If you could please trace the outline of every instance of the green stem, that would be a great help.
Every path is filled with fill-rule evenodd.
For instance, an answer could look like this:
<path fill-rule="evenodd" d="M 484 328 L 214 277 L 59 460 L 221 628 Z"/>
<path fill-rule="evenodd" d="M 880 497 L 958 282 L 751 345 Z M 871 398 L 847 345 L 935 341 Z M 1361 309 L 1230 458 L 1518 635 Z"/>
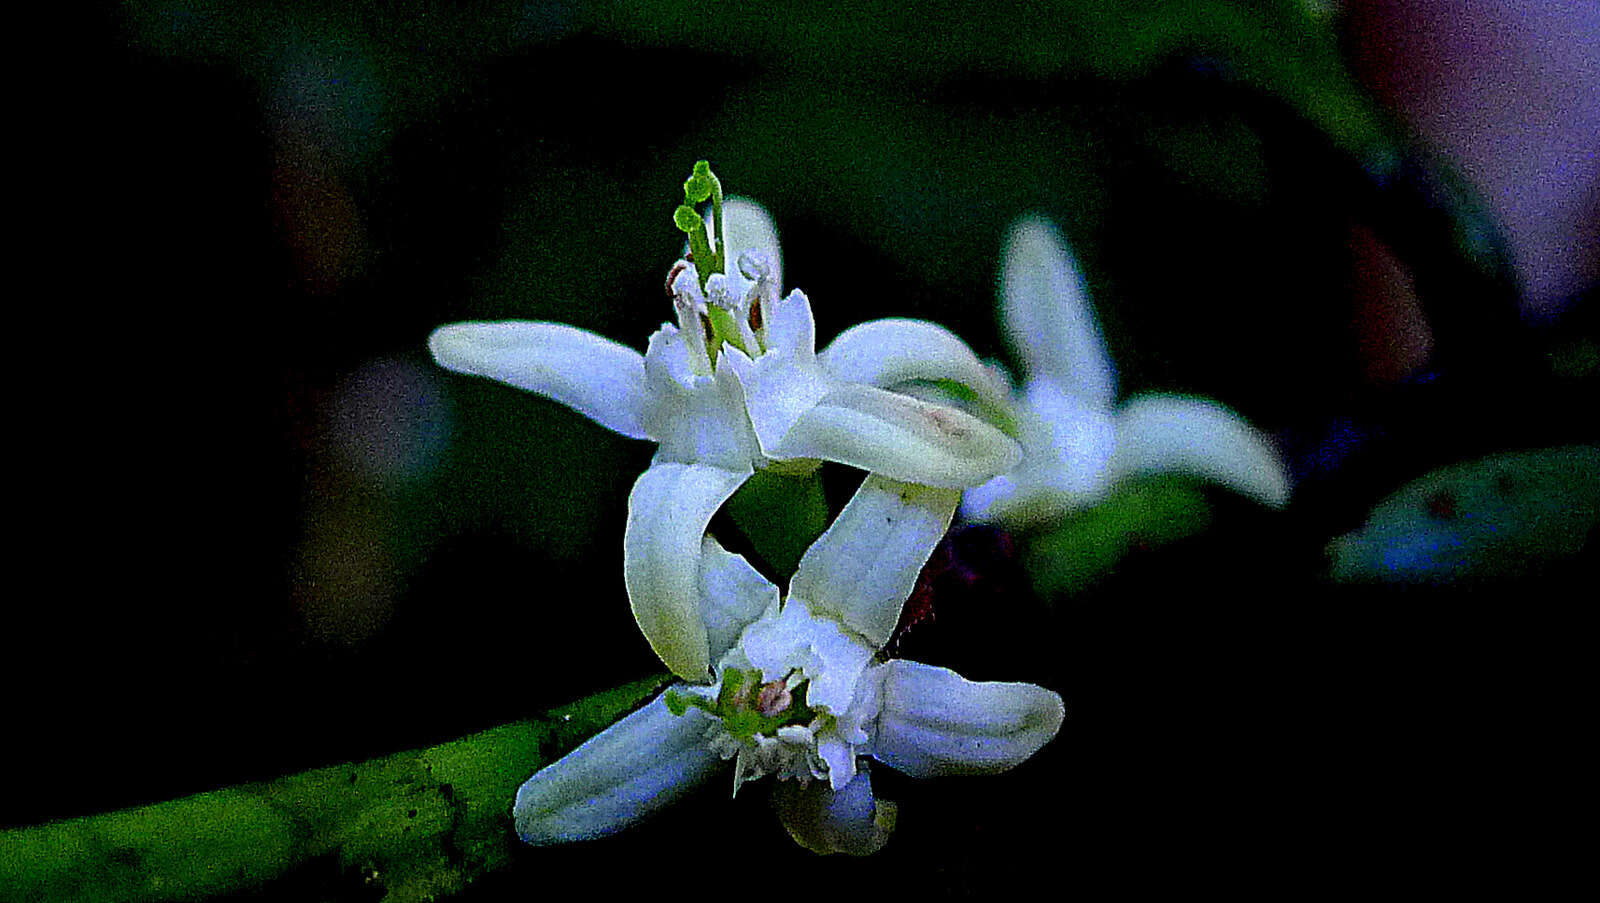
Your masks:
<path fill-rule="evenodd" d="M 242 785 L 137 808 L 0 832 L 0 885 L 7 900 L 109 902 L 195 899 L 252 888 L 324 856 L 344 871 L 358 870 L 363 882 L 383 890 L 382 903 L 418 903 L 459 891 L 476 878 L 508 863 L 516 841 L 509 816 L 516 788 L 534 772 L 654 695 L 667 681 L 658 676 L 599 693 L 530 721 L 509 724 L 437 746 L 359 763 L 331 766 L 260 783 Z"/>
<path fill-rule="evenodd" d="M 727 509 L 735 525 L 749 538 L 754 550 L 775 573 L 793 574 L 804 553 L 828 526 L 829 513 L 819 472 L 815 470 L 790 475 L 780 474 L 771 467 L 755 472 L 727 503 Z"/>

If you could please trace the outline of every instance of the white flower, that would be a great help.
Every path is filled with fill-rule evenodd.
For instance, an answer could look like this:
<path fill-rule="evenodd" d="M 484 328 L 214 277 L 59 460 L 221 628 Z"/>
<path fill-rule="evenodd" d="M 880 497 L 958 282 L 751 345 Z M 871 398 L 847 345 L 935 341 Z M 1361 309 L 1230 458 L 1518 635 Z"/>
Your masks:
<path fill-rule="evenodd" d="M 701 539 L 712 516 L 759 467 L 809 468 L 826 459 L 912 482 L 941 487 L 972 487 L 1013 466 L 1021 453 L 1012 439 L 966 413 L 879 388 L 910 379 L 991 381 L 982 364 L 960 339 L 934 324 L 909 320 L 880 320 L 850 329 L 818 356 L 810 302 L 798 289 L 780 300 L 781 263 L 775 230 L 766 212 L 754 202 L 731 198 L 724 206 L 729 259 L 739 264 L 734 272 L 711 275 L 702 292 L 695 267 L 681 261 L 672 284 L 678 324 L 665 324 L 650 338 L 645 355 L 589 332 L 556 323 L 519 321 L 461 323 L 440 327 L 428 339 L 434 358 L 449 370 L 485 376 L 558 400 L 619 434 L 660 443 L 654 461 L 632 488 L 624 540 L 624 577 L 634 615 L 650 644 L 674 673 L 689 680 L 704 679 L 713 660 L 696 612 Z M 707 341 L 709 317 L 731 315 L 735 337 L 720 345 Z"/>
<path fill-rule="evenodd" d="M 703 622 L 718 660 L 716 683 L 706 686 L 680 684 L 527 780 L 518 793 L 514 812 L 518 832 L 528 843 L 549 844 L 605 836 L 629 826 L 678 798 L 733 759 L 735 785 L 768 774 L 781 780 L 773 799 L 786 828 L 802 845 L 819 852 L 871 853 L 883 845 L 893 824 L 893 805 L 873 799 L 865 755 L 915 777 L 1002 772 L 1028 758 L 1056 734 L 1065 714 L 1059 695 L 1029 683 L 974 683 L 947 669 L 901 660 L 878 660 L 920 571 L 954 515 L 960 491 L 899 483 L 872 474 L 799 565 L 786 598 L 744 560 L 705 538 L 699 580 Z"/>
<path fill-rule="evenodd" d="M 1143 394 L 1116 405 L 1116 375 L 1089 302 L 1083 278 L 1056 230 L 1043 219 L 1025 218 L 1011 229 L 1004 259 L 1000 300 L 1005 331 L 1020 362 L 1026 381 L 1012 409 L 1025 455 L 1019 467 L 965 493 L 961 512 L 966 519 L 1029 526 L 1047 522 L 1102 500 L 1113 486 L 1130 475 L 1175 472 L 1200 476 L 1274 507 L 1285 505 L 1289 492 L 1288 475 L 1268 439 L 1231 411 L 1211 400 L 1167 394 Z"/>

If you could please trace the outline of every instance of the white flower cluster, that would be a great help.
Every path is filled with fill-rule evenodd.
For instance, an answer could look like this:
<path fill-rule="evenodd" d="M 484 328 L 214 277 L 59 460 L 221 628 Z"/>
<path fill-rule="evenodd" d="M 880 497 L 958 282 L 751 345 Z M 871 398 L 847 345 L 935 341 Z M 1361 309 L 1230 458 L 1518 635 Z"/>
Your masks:
<path fill-rule="evenodd" d="M 429 340 L 436 361 L 455 371 L 486 376 L 559 400 L 621 434 L 658 442 L 657 456 L 633 486 L 624 536 L 624 580 L 637 622 L 654 649 L 683 682 L 532 777 L 518 792 L 514 815 L 526 841 L 541 844 L 597 837 L 620 830 L 669 803 L 731 759 L 735 786 L 768 775 L 798 788 L 775 798 L 786 827 L 799 842 L 820 852 L 870 853 L 883 845 L 893 824 L 893 806 L 873 799 L 864 756 L 916 775 L 994 772 L 1021 762 L 1054 736 L 1064 715 L 1058 695 L 1030 684 L 972 683 L 945 669 L 879 658 L 919 572 L 954 516 L 962 492 L 1014 467 L 1021 457 L 1017 443 L 978 417 L 885 388 L 914 378 L 991 387 L 990 372 L 962 341 L 935 324 L 912 320 L 877 321 L 848 330 L 818 355 L 810 301 L 798 289 L 780 297 L 782 267 L 775 229 L 763 208 L 745 200 L 719 201 L 725 243 L 719 256 L 737 265 L 702 279 L 695 263 L 680 260 L 669 279 L 676 317 L 650 337 L 645 354 L 561 324 L 530 322 L 462 323 L 440 328 Z M 803 557 L 785 599 L 773 583 L 705 533 L 712 516 L 759 467 L 804 474 L 824 460 L 848 464 L 870 472 L 854 498 Z"/>
<path fill-rule="evenodd" d="M 655 812 L 733 761 L 734 786 L 768 775 L 782 782 L 774 800 L 787 830 L 803 845 L 820 852 L 870 853 L 883 846 L 894 823 L 893 805 L 873 798 L 866 757 L 917 777 L 1001 772 L 1028 758 L 1056 734 L 1065 714 L 1060 696 L 1035 684 L 970 682 L 950 670 L 882 656 L 918 576 L 963 501 L 975 517 L 1031 507 L 1034 496 L 1066 493 L 1071 480 L 1100 482 L 1118 453 L 1102 449 L 1121 428 L 1119 416 L 1096 413 L 1087 445 L 1041 426 L 1055 408 L 1012 401 L 1007 384 L 957 337 L 933 322 L 899 319 L 861 323 L 817 353 L 811 303 L 800 290 L 781 296 L 782 260 L 772 222 L 761 206 L 738 198 L 722 203 L 718 184 L 710 256 L 733 267 L 702 277 L 694 261 L 680 260 L 668 278 L 676 317 L 650 337 L 645 353 L 560 323 L 464 322 L 437 329 L 428 343 L 438 363 L 457 372 L 486 376 L 560 401 L 620 434 L 657 442 L 656 457 L 633 486 L 623 540 L 625 586 L 638 626 L 681 683 L 530 778 L 518 792 L 514 812 L 518 831 L 529 843 L 546 844 L 609 835 Z M 714 513 L 759 469 L 805 474 L 826 460 L 869 472 L 857 493 L 802 558 L 785 594 L 741 556 L 727 552 L 705 531 Z M 1017 245 L 1039 273 L 1007 276 L 1008 293 L 1037 309 L 1051 302 L 1038 291 L 1016 291 L 1013 282 L 1060 281 L 1065 263 L 1048 259 L 1050 234 L 1026 223 Z M 916 383 L 958 387 L 982 409 L 1006 411 L 1025 439 L 1022 447 L 987 421 L 957 408 L 890 390 Z M 1109 410 L 1109 377 L 1091 361 L 1062 382 Z M 1047 348 L 1022 338 L 1027 362 L 1050 364 L 1076 347 Z M 1174 415 L 1215 425 L 1219 419 L 1191 406 Z M 1099 468 L 1080 473 L 1071 466 L 1085 447 Z M 1258 493 L 1272 498 L 1279 490 L 1269 480 Z"/>

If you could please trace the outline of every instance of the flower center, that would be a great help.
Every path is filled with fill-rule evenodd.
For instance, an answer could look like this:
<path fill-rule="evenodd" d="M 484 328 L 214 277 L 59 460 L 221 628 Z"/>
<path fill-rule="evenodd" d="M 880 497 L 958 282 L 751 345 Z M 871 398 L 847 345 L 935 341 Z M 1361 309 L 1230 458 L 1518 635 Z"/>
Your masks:
<path fill-rule="evenodd" d="M 777 737 L 781 728 L 809 725 L 820 717 L 829 718 L 807 706 L 806 698 L 809 682 L 796 670 L 776 680 L 763 681 L 762 673 L 756 669 L 729 668 L 724 670 L 722 682 L 715 700 L 696 694 L 669 690 L 665 695 L 665 703 L 674 715 L 681 716 L 691 707 L 699 708 L 720 719 L 725 730 L 736 740 L 753 741 L 759 736 Z"/>
<path fill-rule="evenodd" d="M 766 775 L 801 781 L 828 780 L 836 791 L 854 779 L 857 749 L 868 741 L 867 725 L 878 715 L 878 700 L 871 692 L 858 698 L 858 688 L 875 651 L 831 620 L 813 615 L 805 601 L 792 597 L 783 605 L 774 604 L 742 633 L 739 643 L 721 660 L 719 687 L 666 691 L 665 702 L 671 712 L 681 716 L 694 706 L 717 718 L 706 735 L 710 747 L 725 759 L 735 759 L 734 785 Z"/>

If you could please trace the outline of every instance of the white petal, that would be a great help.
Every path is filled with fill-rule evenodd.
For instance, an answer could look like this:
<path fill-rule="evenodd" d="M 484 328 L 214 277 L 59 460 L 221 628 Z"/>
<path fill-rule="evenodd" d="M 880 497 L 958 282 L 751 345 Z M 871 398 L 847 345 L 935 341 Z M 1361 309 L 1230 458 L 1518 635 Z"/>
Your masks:
<path fill-rule="evenodd" d="M 719 372 L 725 369 L 732 372 L 741 387 L 748 415 L 762 452 L 769 456 L 780 447 L 784 437 L 800 418 L 829 393 L 831 384 L 813 359 L 798 358 L 785 351 L 771 350 L 753 360 L 737 349 L 728 346 L 719 362 Z"/>
<path fill-rule="evenodd" d="M 852 855 L 870 855 L 883 847 L 894 828 L 897 814 L 895 804 L 873 798 L 869 774 L 864 766 L 856 777 L 837 792 L 824 782 L 813 782 L 803 787 L 794 781 L 782 781 L 773 789 L 773 803 L 785 828 L 797 843 L 814 853 L 825 854 L 840 852 Z"/>
<path fill-rule="evenodd" d="M 456 372 L 487 377 L 555 399 L 608 428 L 631 438 L 647 438 L 644 423 L 646 397 L 643 358 L 638 352 L 603 337 L 562 324 L 522 321 L 456 323 L 438 328 L 429 337 L 429 349 L 439 365 Z"/>
<path fill-rule="evenodd" d="M 743 631 L 779 600 L 779 589 L 759 573 L 743 556 L 727 552 L 711 536 L 704 536 L 702 544 L 701 573 L 701 615 L 707 631 L 710 659 L 719 659 L 730 649 Z"/>
<path fill-rule="evenodd" d="M 809 299 L 797 288 L 762 312 L 768 350 L 785 352 L 807 365 L 814 365 L 816 358 L 815 323 Z"/>
<path fill-rule="evenodd" d="M 858 749 L 854 746 L 836 735 L 829 734 L 817 737 L 817 754 L 828 765 L 827 783 L 836 790 L 845 788 L 856 776 L 858 772 L 856 760 Z"/>
<path fill-rule="evenodd" d="M 705 735 L 713 720 L 698 708 L 691 708 L 682 716 L 673 716 L 660 697 L 606 729 L 558 761 L 534 774 L 517 792 L 513 815 L 518 833 L 528 843 L 542 845 L 597 838 L 618 832 L 673 802 L 714 773 L 723 761 L 706 744 Z"/>
<path fill-rule="evenodd" d="M 701 609 L 702 538 L 713 514 L 751 474 L 704 465 L 657 461 L 636 481 L 630 495 L 624 538 L 624 579 L 635 620 L 656 653 L 675 675 L 701 683 L 708 679 L 710 660 L 708 633 Z"/>
<path fill-rule="evenodd" d="M 951 670 L 903 660 L 892 660 L 876 668 L 883 670 L 882 701 L 873 749 L 873 757 L 913 777 L 993 773 L 1009 769 L 1030 757 L 1056 734 L 1065 716 L 1061 697 L 1046 689 L 1029 683 L 971 682 Z"/>
<path fill-rule="evenodd" d="M 1089 300 L 1085 280 L 1055 227 L 1040 217 L 1028 217 L 1012 227 L 1004 254 L 1001 307 L 1006 332 L 1028 375 L 1041 375 L 1054 379 L 1087 402 L 1107 406 L 1115 400 L 1115 372 Z"/>
<path fill-rule="evenodd" d="M 828 764 L 828 780 L 835 790 L 841 789 L 857 774 L 857 755 L 870 753 L 871 736 L 867 730 L 874 729 L 880 709 L 882 688 L 881 669 L 865 668 L 856 680 L 855 695 L 848 709 L 835 717 L 829 729 L 819 732 L 816 737 L 818 754 Z"/>
<path fill-rule="evenodd" d="M 719 366 L 716 376 L 697 375 L 690 366 L 684 336 L 676 327 L 664 326 L 651 337 L 644 363 L 650 394 L 644 420 L 651 438 L 660 443 L 656 460 L 706 464 L 730 470 L 750 470 L 761 455 L 745 406 L 742 390 L 730 369 Z"/>
<path fill-rule="evenodd" d="M 1288 503 L 1289 478 L 1269 439 L 1222 405 L 1203 399 L 1169 395 L 1141 395 L 1129 401 L 1116 415 L 1117 447 L 1108 464 L 1112 481 L 1136 473 L 1180 472 L 1200 476 L 1276 508 Z"/>
<path fill-rule="evenodd" d="M 859 324 L 841 333 L 818 356 L 824 370 L 835 379 L 889 388 L 899 383 L 915 380 L 949 380 L 972 389 L 982 402 L 1006 406 L 1008 390 L 997 374 L 981 361 L 963 341 L 944 327 L 927 321 L 910 319 L 882 319 Z"/>
<path fill-rule="evenodd" d="M 801 416 L 770 455 L 776 458 L 814 458 L 848 464 L 900 480 L 947 488 L 963 488 L 976 485 L 1012 468 L 1022 455 L 1016 443 L 995 428 L 958 410 L 860 384 L 839 384 Z"/>
<path fill-rule="evenodd" d="M 790 585 L 790 599 L 803 599 L 816 614 L 834 617 L 867 639 L 874 648 L 881 648 L 890 637 L 921 570 L 948 527 L 959 499 L 959 492 L 890 480 L 870 474 L 828 530 L 807 550 Z"/>

